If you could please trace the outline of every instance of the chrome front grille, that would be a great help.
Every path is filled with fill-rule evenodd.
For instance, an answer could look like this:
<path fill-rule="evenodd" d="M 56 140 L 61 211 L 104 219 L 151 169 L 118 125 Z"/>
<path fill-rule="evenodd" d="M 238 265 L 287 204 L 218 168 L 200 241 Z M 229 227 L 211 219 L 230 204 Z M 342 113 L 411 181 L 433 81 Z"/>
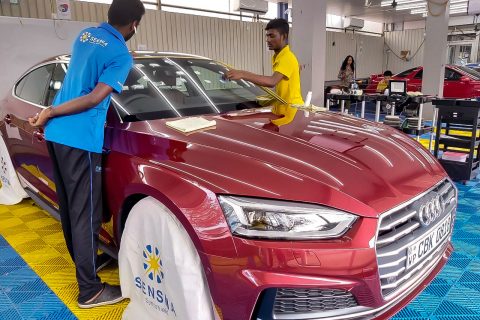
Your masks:
<path fill-rule="evenodd" d="M 446 179 L 424 194 L 416 198 L 397 209 L 385 214 L 380 217 L 376 246 L 379 274 L 382 293 L 385 299 L 389 300 L 396 291 L 401 290 L 405 286 L 411 285 L 411 281 L 425 272 L 425 268 L 438 260 L 446 248 L 449 236 L 436 246 L 429 255 L 423 257 L 407 271 L 407 266 L 408 248 L 424 235 L 437 226 L 451 213 L 453 222 L 456 210 L 457 200 L 456 189 L 450 181 Z M 422 206 L 434 199 L 438 195 L 443 199 L 444 207 L 436 220 L 431 224 L 427 226 L 421 223 L 417 216 L 417 212 Z"/>
<path fill-rule="evenodd" d="M 277 290 L 274 307 L 274 314 L 278 315 L 285 314 L 298 314 L 320 312 L 343 309 L 352 308 L 358 305 L 353 295 L 348 291 L 336 289 L 304 289 L 282 288 Z"/>

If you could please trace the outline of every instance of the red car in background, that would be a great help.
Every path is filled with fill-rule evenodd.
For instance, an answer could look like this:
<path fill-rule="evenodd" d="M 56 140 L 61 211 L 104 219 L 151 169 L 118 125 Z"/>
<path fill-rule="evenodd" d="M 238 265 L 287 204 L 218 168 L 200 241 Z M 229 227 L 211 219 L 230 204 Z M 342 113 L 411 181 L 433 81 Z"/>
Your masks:
<path fill-rule="evenodd" d="M 114 94 L 105 125 L 104 164 L 104 222 L 101 238 L 104 250 L 115 256 L 120 245 L 119 263 L 123 294 L 131 298 L 130 306 L 139 305 L 134 314 L 147 310 L 152 316 L 166 314 L 171 319 L 212 319 L 209 314 L 187 310 L 214 309 L 222 320 L 280 319 L 388 319 L 421 292 L 443 267 L 453 250 L 450 240 L 457 204 L 457 190 L 437 160 L 416 141 L 388 126 L 331 112 L 309 114 L 299 111 L 291 123 L 271 130 L 270 120 L 278 117 L 271 113 L 271 106 L 280 103 L 275 94 L 245 81 L 225 81 L 227 69 L 221 64 L 203 57 L 168 53 L 136 53 L 134 65 L 121 94 Z M 0 127 L 4 169 L 0 173 L 3 187 L 10 185 L 17 176 L 28 195 L 53 215 L 57 215 L 58 208 L 52 169 L 42 130 L 30 127 L 27 118 L 49 105 L 63 81 L 69 62 L 69 56 L 58 56 L 35 66 L 19 78 L 9 95 L 0 104 Z M 186 135 L 167 126 L 166 122 L 198 115 L 216 122 L 215 128 Z M 12 167 L 12 175 L 4 175 Z"/>
<path fill-rule="evenodd" d="M 453 65 L 446 65 L 445 69 L 444 88 L 443 96 L 446 98 L 475 98 L 480 96 L 480 73 L 470 68 Z M 403 80 L 407 81 L 407 91 L 422 91 L 423 67 L 415 67 L 394 75 L 392 79 L 399 80 Z M 378 84 L 383 78 L 383 74 L 377 74 L 370 77 L 369 83 L 366 89 L 366 93 L 375 93 Z"/>

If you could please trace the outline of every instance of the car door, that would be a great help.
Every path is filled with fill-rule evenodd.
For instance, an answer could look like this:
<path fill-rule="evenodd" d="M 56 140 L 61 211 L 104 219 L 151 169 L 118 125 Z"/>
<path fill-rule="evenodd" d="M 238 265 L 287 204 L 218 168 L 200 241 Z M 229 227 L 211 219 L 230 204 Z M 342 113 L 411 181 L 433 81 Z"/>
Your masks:
<path fill-rule="evenodd" d="M 465 84 L 461 82 L 462 74 L 450 68 L 446 67 L 445 69 L 444 84 L 444 88 L 443 97 L 448 98 L 465 98 L 467 94 L 466 94 L 464 86 Z"/>
<path fill-rule="evenodd" d="M 419 69 L 416 73 L 412 78 L 410 82 L 409 81 L 408 91 L 420 91 L 420 93 L 422 89 L 423 73 L 423 69 Z"/>
<path fill-rule="evenodd" d="M 5 111 L 6 133 L 6 142 L 11 154 L 12 160 L 21 180 L 27 184 L 28 189 L 52 204 L 56 204 L 55 186 L 53 182 L 53 172 L 42 128 L 33 128 L 28 122 L 28 118 L 42 111 L 53 99 L 63 80 L 64 72 L 60 64 L 51 63 L 39 67 L 26 74 L 16 85 L 13 92 L 13 99 L 15 103 L 8 104 Z"/>
<path fill-rule="evenodd" d="M 400 73 L 395 75 L 393 78 L 395 80 L 402 80 L 407 82 L 407 91 L 416 91 L 415 88 L 417 87 L 412 87 L 412 84 L 418 83 L 417 79 L 414 79 L 414 75 L 417 73 L 418 67 L 416 67 L 404 71 Z M 421 79 L 420 81 L 419 80 L 421 86 Z"/>

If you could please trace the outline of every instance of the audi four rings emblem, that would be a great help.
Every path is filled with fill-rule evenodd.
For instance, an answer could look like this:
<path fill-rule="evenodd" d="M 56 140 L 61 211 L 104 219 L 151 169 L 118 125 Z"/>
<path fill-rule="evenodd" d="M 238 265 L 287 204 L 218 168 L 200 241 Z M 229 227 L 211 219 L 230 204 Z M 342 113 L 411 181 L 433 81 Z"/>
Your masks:
<path fill-rule="evenodd" d="M 428 226 L 438 218 L 442 214 L 445 209 L 445 203 L 443 199 L 440 195 L 436 195 L 433 199 L 430 200 L 426 203 L 420 206 L 417 215 L 418 219 L 423 226 Z"/>

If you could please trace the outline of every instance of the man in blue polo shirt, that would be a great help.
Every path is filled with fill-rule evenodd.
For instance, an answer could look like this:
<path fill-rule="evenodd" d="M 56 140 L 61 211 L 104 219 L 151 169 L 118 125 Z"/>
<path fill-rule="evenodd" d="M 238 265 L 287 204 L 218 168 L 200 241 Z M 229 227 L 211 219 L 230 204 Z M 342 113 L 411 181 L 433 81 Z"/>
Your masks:
<path fill-rule="evenodd" d="M 97 274 L 99 267 L 97 260 L 98 238 L 101 225 L 102 211 L 102 161 L 102 151 L 104 136 L 104 125 L 112 91 L 120 93 L 124 83 L 132 66 L 132 58 L 125 43 L 135 34 L 138 25 L 145 12 L 144 6 L 140 0 L 113 0 L 108 12 L 108 22 L 82 31 L 75 41 L 68 71 L 61 89 L 55 98 L 52 107 L 46 108 L 38 115 L 29 119 L 30 124 L 36 127 L 45 125 L 45 134 L 49 152 L 53 162 L 54 174 L 63 231 L 68 249 L 76 268 L 76 275 L 79 288 L 78 304 L 81 309 L 116 303 L 122 300 L 120 287 L 103 284 Z"/>

